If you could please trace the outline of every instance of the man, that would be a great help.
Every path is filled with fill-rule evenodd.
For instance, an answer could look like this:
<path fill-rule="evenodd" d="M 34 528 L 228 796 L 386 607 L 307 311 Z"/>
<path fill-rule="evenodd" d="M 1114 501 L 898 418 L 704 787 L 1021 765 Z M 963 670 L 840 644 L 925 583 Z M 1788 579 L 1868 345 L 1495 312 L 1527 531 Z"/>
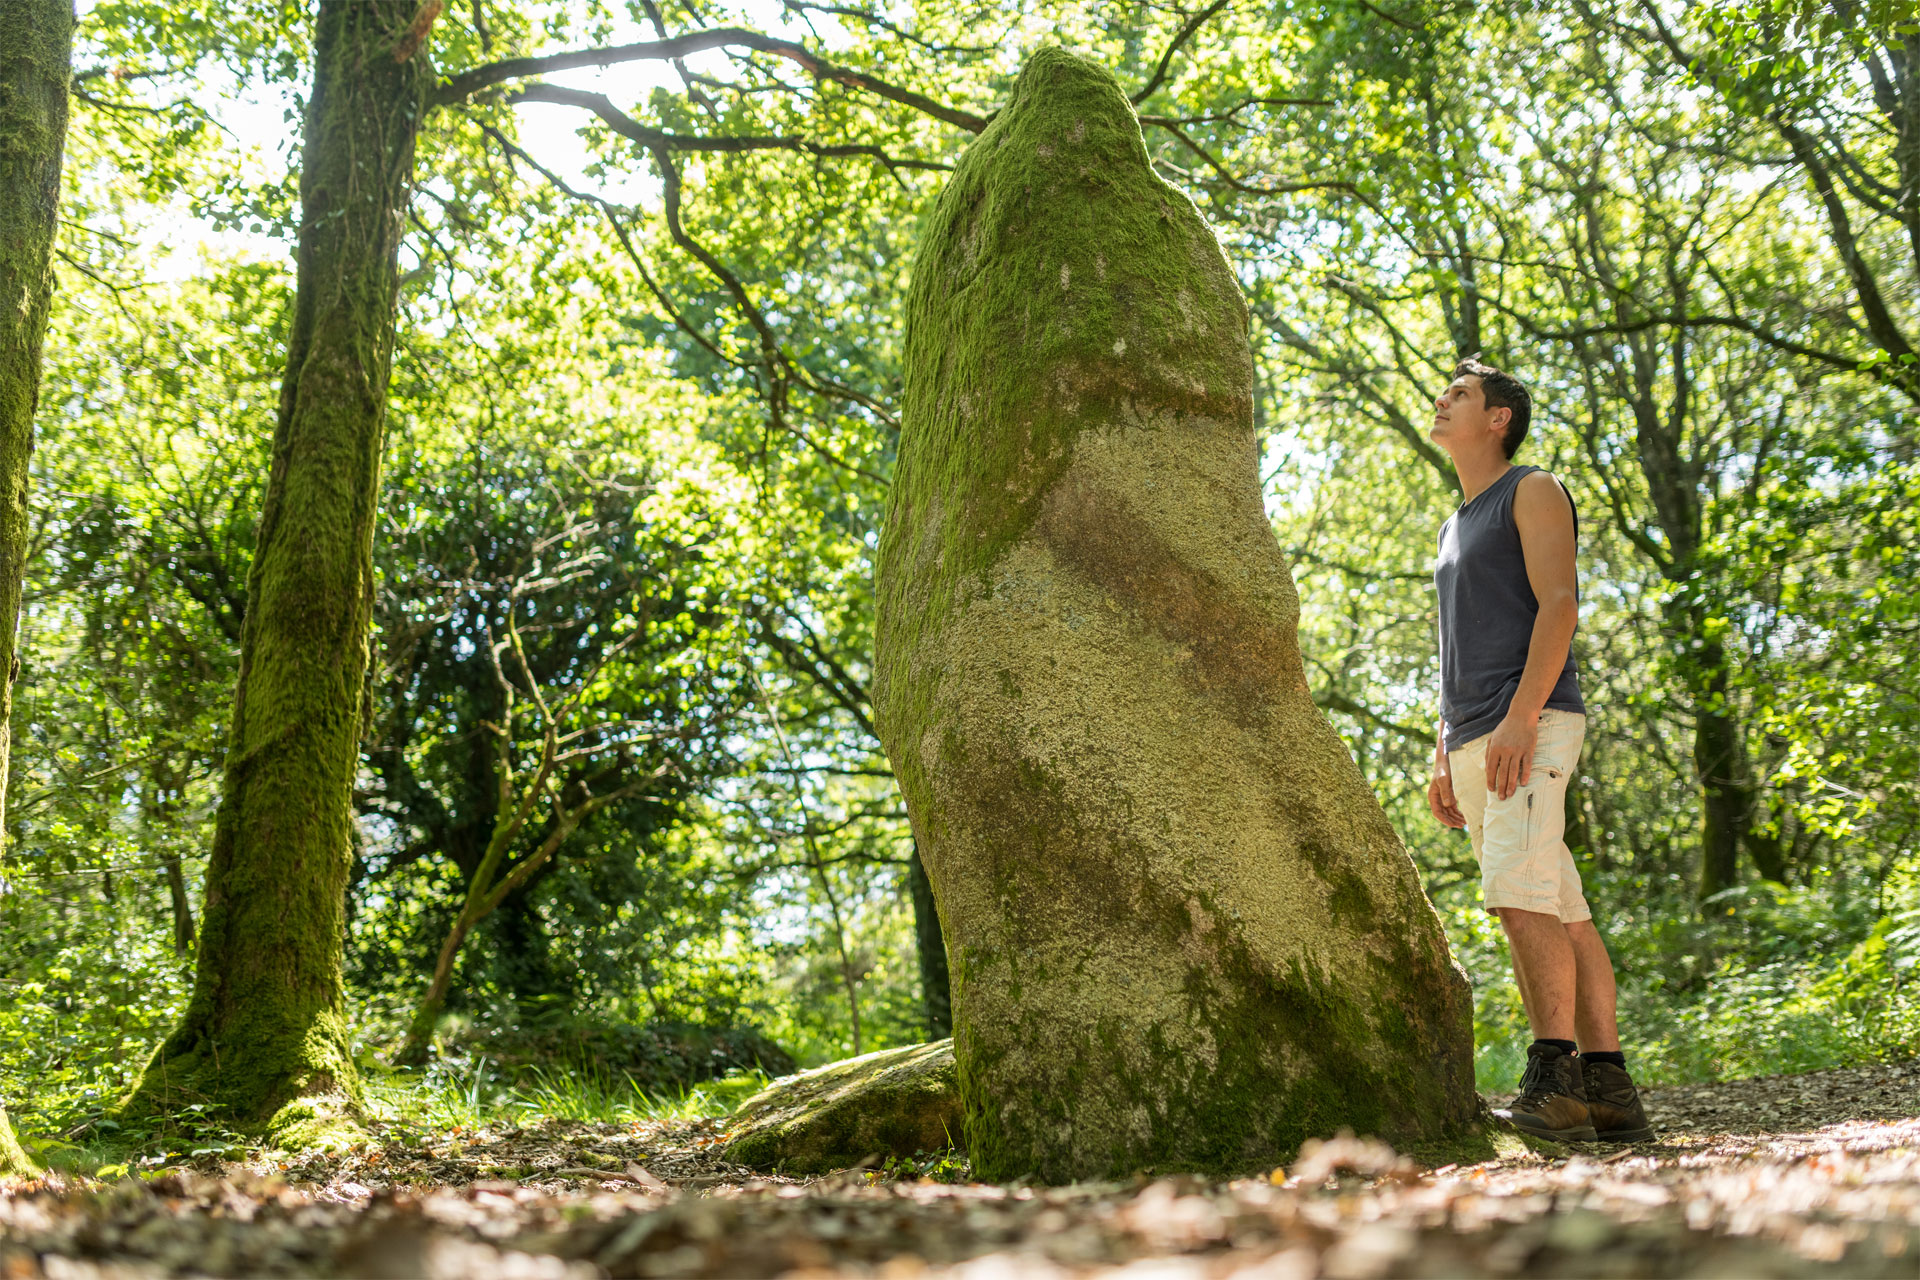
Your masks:
<path fill-rule="evenodd" d="M 1564 798 L 1584 737 L 1585 716 L 1570 648 L 1577 621 L 1575 511 L 1566 489 L 1547 471 L 1510 462 L 1529 430 L 1532 397 L 1519 379 L 1471 359 L 1458 365 L 1453 382 L 1437 402 L 1430 438 L 1451 456 L 1465 499 L 1441 529 L 1436 579 L 1439 600 L 1442 720 L 1428 800 L 1442 824 L 1468 830 L 1481 868 L 1485 908 L 1501 920 L 1533 1036 L 1519 1097 L 1498 1114 L 1531 1133 L 1554 1140 L 1638 1141 L 1653 1136 L 1616 1037 L 1614 976 L 1608 951 L 1593 922 L 1564 835 Z"/>

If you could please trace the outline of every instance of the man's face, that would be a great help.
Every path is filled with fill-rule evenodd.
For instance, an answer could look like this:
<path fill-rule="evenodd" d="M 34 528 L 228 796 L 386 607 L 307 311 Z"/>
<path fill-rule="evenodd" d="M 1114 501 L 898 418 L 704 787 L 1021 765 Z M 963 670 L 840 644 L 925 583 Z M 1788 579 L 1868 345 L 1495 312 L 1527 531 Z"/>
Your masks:
<path fill-rule="evenodd" d="M 1498 446 L 1512 412 L 1506 409 L 1489 409 L 1486 405 L 1480 377 L 1471 373 L 1459 376 L 1437 399 L 1429 438 L 1448 450 L 1462 447 L 1476 448 L 1488 442 Z"/>

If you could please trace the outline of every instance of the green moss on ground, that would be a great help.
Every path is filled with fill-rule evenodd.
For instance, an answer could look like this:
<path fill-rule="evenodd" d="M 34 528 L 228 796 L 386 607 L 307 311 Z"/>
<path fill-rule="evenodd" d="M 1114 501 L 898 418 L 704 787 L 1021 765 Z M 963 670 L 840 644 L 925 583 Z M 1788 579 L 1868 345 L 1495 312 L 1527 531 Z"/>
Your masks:
<path fill-rule="evenodd" d="M 289 1151 L 320 1149 L 331 1151 L 342 1150 L 368 1139 L 368 1132 L 360 1122 L 361 1110 L 353 1101 L 339 1094 L 324 1094 L 297 1098 L 278 1108 L 265 1127 L 265 1137 L 277 1148 Z"/>
<path fill-rule="evenodd" d="M 277 1138 L 278 1130 L 320 1117 L 358 1115 L 363 1101 L 344 1016 L 336 1009 L 265 990 L 225 1017 L 225 1035 L 212 1032 L 190 1007 L 187 1021 L 158 1047 L 134 1090 L 115 1113 L 122 1123 L 165 1119 L 193 1106 L 239 1131 Z"/>

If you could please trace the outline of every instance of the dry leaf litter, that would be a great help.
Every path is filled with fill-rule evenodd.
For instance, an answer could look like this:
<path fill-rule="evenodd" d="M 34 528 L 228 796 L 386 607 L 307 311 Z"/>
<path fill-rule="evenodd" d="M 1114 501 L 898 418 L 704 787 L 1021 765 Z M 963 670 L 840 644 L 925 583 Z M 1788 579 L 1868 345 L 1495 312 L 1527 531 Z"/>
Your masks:
<path fill-rule="evenodd" d="M 1427 1170 L 1376 1142 L 1344 1137 L 1310 1145 L 1287 1170 L 1221 1184 L 1187 1176 L 1060 1188 L 936 1184 L 857 1169 L 804 1182 L 759 1176 L 719 1159 L 719 1121 L 632 1126 L 554 1123 L 531 1129 L 452 1133 L 424 1146 L 391 1146 L 169 1172 L 145 1181 L 13 1183 L 0 1193 L 0 1280 L 125 1280 L 158 1276 L 338 1276 L 489 1280 L 583 1280 L 603 1276 L 949 1276 L 982 1279 L 1121 1275 L 1136 1280 L 1517 1276 L 1570 1277 L 1920 1277 L 1920 1062 L 1648 1092 L 1660 1140 L 1622 1148 L 1594 1145 Z"/>

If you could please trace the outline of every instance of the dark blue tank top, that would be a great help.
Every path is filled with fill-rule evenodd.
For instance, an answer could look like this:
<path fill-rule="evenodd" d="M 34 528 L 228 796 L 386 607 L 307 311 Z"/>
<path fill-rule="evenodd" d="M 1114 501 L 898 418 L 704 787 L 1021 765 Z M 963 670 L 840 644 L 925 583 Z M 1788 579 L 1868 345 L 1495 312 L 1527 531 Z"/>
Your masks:
<path fill-rule="evenodd" d="M 1493 731 L 1505 716 L 1524 671 L 1539 605 L 1527 577 L 1522 543 L 1513 517 L 1513 498 L 1521 479 L 1541 468 L 1516 465 L 1447 520 L 1440 531 L 1435 579 L 1439 609 L 1441 709 L 1445 747 L 1449 752 Z M 1585 713 L 1571 651 L 1546 704 L 1548 708 Z"/>

